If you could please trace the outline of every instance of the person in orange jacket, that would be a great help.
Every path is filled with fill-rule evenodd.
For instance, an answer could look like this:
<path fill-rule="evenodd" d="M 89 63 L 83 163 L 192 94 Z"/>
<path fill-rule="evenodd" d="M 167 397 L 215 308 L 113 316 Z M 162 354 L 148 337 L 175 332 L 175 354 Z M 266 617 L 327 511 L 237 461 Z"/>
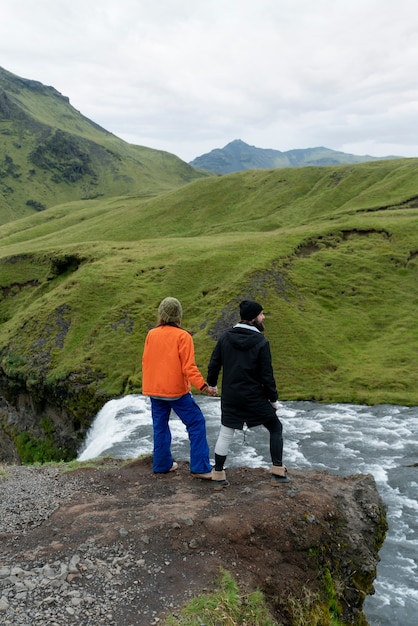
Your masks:
<path fill-rule="evenodd" d="M 142 391 L 144 395 L 150 396 L 153 425 L 153 469 L 154 473 L 166 473 L 176 469 L 177 465 L 171 454 L 171 435 L 169 420 L 171 409 L 175 412 L 186 427 L 190 444 L 190 471 L 194 477 L 212 480 L 212 469 L 209 459 L 209 447 L 206 434 L 206 423 L 203 413 L 191 394 L 191 385 L 201 392 L 216 396 L 216 391 L 209 388 L 195 362 L 193 340 L 191 334 L 180 326 L 182 315 L 182 305 L 176 298 L 168 297 L 162 300 L 158 308 L 158 325 L 148 332 L 145 342 L 142 360 Z"/>

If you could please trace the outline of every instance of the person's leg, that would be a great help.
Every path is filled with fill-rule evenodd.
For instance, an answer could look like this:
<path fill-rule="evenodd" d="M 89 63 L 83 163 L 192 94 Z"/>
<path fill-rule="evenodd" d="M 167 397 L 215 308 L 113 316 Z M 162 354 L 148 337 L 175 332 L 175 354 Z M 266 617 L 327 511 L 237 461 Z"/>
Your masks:
<path fill-rule="evenodd" d="M 186 394 L 179 399 L 171 402 L 173 409 L 186 427 L 190 443 L 190 470 L 192 474 L 201 475 L 209 474 L 212 470 L 209 459 L 209 447 L 206 434 L 206 423 L 203 413 L 191 394 Z"/>
<path fill-rule="evenodd" d="M 220 431 L 218 437 L 215 447 L 215 470 L 220 471 L 224 470 L 224 465 L 234 436 L 235 430 L 231 428 L 221 425 Z"/>
<path fill-rule="evenodd" d="M 226 473 L 224 469 L 224 465 L 229 451 L 229 448 L 234 436 L 235 430 L 231 428 L 221 425 L 220 431 L 218 437 L 215 447 L 215 465 L 212 478 L 215 482 L 215 490 L 221 490 L 229 485 L 229 483 L 226 478 Z"/>
<path fill-rule="evenodd" d="M 171 409 L 170 402 L 168 401 L 151 398 L 151 402 L 153 426 L 153 439 L 154 443 L 153 458 L 153 469 L 154 473 L 168 473 L 173 466 L 173 458 L 171 452 L 171 434 L 169 426 L 169 418 Z"/>
<path fill-rule="evenodd" d="M 276 415 L 275 417 L 263 424 L 270 434 L 270 452 L 272 463 L 270 470 L 274 484 L 287 483 L 291 480 L 287 475 L 287 469 L 283 464 L 282 458 L 283 454 L 283 447 L 282 424 Z"/>
<path fill-rule="evenodd" d="M 270 453 L 273 466 L 282 466 L 283 446 L 282 425 L 280 421 L 276 415 L 274 418 L 263 424 L 265 428 L 269 431 L 270 437 Z"/>

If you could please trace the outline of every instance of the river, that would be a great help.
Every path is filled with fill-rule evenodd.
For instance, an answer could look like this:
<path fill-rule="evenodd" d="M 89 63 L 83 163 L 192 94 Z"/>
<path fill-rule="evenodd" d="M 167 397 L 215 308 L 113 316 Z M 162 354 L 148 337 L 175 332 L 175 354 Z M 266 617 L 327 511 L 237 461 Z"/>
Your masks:
<path fill-rule="evenodd" d="M 365 600 L 365 612 L 370 626 L 417 626 L 418 619 L 418 407 L 382 405 L 372 407 L 349 404 L 321 404 L 309 402 L 284 402 L 279 412 L 284 429 L 284 462 L 291 473 L 292 467 L 300 469 L 318 469 L 341 475 L 369 473 L 374 476 L 379 492 L 386 504 L 389 528 L 385 542 L 381 550 L 374 595 Z M 85 460 L 107 455 L 127 459 L 152 452 L 152 425 L 149 400 L 142 395 L 131 395 L 108 402 L 95 418 L 78 459 Z M 227 461 L 227 466 L 270 467 L 267 432 L 261 427 L 244 433 L 237 432 Z M 220 399 L 196 396 L 206 418 L 208 439 L 212 455 L 220 424 Z M 189 450 L 185 427 L 174 414 L 170 421 L 173 439 L 172 448 L 174 459 L 189 460 Z"/>

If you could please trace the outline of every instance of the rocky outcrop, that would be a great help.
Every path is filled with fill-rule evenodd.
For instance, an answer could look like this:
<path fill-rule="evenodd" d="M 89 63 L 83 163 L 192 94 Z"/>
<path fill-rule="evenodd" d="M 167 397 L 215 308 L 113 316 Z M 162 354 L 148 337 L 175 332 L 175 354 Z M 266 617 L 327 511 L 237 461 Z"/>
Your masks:
<path fill-rule="evenodd" d="M 86 376 L 81 380 L 81 375 L 73 374 L 66 380 L 58 382 L 51 387 L 39 382 L 31 385 L 29 381 L 6 376 L 0 366 L 0 462 L 12 463 L 21 462 L 41 462 L 62 460 L 67 461 L 75 458 L 82 442 L 96 414 L 109 398 L 97 393 Z"/>
<path fill-rule="evenodd" d="M 323 472 L 290 471 L 291 483 L 276 486 L 265 469 L 234 468 L 227 472 L 231 485 L 222 491 L 214 491 L 211 481 L 196 480 L 190 474 L 188 463 L 181 462 L 177 471 L 166 475 L 153 475 L 150 456 L 127 463 L 106 459 L 69 473 L 64 466 L 29 467 L 5 466 L 0 474 L 0 537 L 3 552 L 0 573 L 0 622 L 6 626 L 30 621 L 35 625 L 48 623 L 105 624 L 112 626 L 149 626 L 174 613 L 194 596 L 215 590 L 220 570 L 229 571 L 244 594 L 258 589 L 263 592 L 273 617 L 282 626 L 332 623 L 360 626 L 367 624 L 362 608 L 366 595 L 372 593 L 378 555 L 387 527 L 384 507 L 371 475 L 336 476 Z"/>

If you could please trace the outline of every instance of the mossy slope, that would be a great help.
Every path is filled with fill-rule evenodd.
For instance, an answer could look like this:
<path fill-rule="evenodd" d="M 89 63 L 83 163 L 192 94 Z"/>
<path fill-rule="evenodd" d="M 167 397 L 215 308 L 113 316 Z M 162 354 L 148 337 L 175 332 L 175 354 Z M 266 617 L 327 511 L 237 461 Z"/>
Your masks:
<path fill-rule="evenodd" d="M 124 194 L 140 194 L 147 197 L 182 185 L 203 175 L 175 156 L 166 152 L 128 144 L 85 117 L 71 106 L 69 100 L 52 87 L 47 87 L 36 81 L 21 78 L 0 68 L 0 224 L 33 214 L 60 203 L 78 199 L 101 198 Z"/>

